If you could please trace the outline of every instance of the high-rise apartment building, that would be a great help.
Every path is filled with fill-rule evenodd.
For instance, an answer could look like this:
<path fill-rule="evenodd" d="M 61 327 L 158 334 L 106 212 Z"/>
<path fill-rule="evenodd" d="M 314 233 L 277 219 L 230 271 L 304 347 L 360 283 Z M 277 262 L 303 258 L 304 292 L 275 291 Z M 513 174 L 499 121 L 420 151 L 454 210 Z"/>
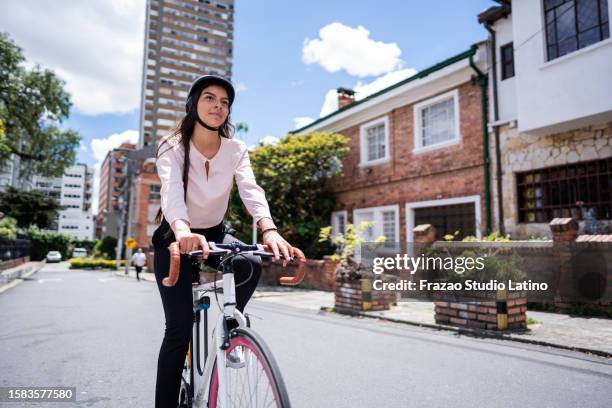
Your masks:
<path fill-rule="evenodd" d="M 170 131 L 184 114 L 185 100 L 191 83 L 198 77 L 205 74 L 215 74 L 231 78 L 233 41 L 233 24 L 234 0 L 147 0 L 143 67 L 139 148 L 156 143 L 158 139 Z"/>
<path fill-rule="evenodd" d="M 65 208 L 59 212 L 58 218 L 49 230 L 69 234 L 78 239 L 85 239 L 90 240 L 94 238 L 94 227 L 92 211 L 93 169 L 82 163 L 66 168 L 62 177 L 46 177 L 37 175 L 32 178 L 32 189 L 39 191 L 48 197 L 54 198 Z"/>

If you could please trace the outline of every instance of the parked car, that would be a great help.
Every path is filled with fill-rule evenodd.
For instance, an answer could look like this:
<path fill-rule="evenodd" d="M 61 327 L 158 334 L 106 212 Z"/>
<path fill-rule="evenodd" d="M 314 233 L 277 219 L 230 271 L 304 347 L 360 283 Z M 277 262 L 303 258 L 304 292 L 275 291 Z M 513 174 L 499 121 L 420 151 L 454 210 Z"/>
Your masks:
<path fill-rule="evenodd" d="M 46 256 L 46 259 L 47 263 L 57 262 L 61 262 L 62 261 L 62 257 L 60 252 L 58 251 L 49 251 Z"/>
<path fill-rule="evenodd" d="M 87 252 L 85 248 L 74 248 L 72 252 L 72 258 L 82 258 L 87 257 Z"/>

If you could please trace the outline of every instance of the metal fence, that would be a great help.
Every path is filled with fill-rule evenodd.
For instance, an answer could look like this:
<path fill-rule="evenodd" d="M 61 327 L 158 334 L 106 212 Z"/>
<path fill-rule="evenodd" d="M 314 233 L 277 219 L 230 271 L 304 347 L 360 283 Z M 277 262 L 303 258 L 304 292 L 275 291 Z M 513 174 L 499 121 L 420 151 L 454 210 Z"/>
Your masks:
<path fill-rule="evenodd" d="M 30 253 L 31 241 L 27 239 L 20 239 L 10 240 L 0 237 L 0 262 L 10 261 L 9 260 L 21 258 L 29 256 Z"/>

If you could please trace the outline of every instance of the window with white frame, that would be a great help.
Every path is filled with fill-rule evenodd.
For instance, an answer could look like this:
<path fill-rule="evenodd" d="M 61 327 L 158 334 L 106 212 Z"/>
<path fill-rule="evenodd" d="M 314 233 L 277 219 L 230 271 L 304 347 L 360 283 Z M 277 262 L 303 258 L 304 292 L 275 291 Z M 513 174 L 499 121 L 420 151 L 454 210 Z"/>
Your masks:
<path fill-rule="evenodd" d="M 347 215 L 347 211 L 336 211 L 332 213 L 331 221 L 332 231 L 332 235 L 334 236 L 340 233 L 344 233 L 346 231 Z"/>
<path fill-rule="evenodd" d="M 414 105 L 415 150 L 426 149 L 440 147 L 458 142 L 460 137 L 459 130 L 459 119 L 458 96 L 457 90 L 452 91 Z"/>
<path fill-rule="evenodd" d="M 383 117 L 362 125 L 360 129 L 361 137 L 360 149 L 361 155 L 361 164 L 366 165 L 380 163 L 388 160 L 389 156 L 389 136 L 388 119 L 387 117 Z"/>
<path fill-rule="evenodd" d="M 374 242 L 379 236 L 384 235 L 387 242 L 399 242 L 399 205 L 388 205 L 390 206 L 373 207 L 354 210 L 353 218 L 357 227 L 364 221 L 372 221 L 375 223 L 362 233 L 362 239 L 367 242 Z"/>

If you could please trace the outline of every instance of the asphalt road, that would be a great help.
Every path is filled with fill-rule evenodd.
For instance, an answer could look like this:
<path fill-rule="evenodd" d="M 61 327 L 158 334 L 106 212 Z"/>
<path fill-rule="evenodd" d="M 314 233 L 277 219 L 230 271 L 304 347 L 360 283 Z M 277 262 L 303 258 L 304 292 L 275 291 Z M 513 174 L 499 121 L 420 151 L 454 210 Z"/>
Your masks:
<path fill-rule="evenodd" d="M 610 407 L 612 399 L 612 361 L 583 354 L 503 341 L 465 337 L 452 333 L 290 307 L 254 300 L 248 306 L 254 328 L 265 338 L 282 370 L 294 407 L 560 407 Z M 164 329 L 163 312 L 157 288 L 153 283 L 115 277 L 111 272 L 66 270 L 66 264 L 49 265 L 20 284 L 0 294 L 0 386 L 76 386 L 77 403 L 0 403 L 1 407 L 153 407 L 157 356 Z"/>

